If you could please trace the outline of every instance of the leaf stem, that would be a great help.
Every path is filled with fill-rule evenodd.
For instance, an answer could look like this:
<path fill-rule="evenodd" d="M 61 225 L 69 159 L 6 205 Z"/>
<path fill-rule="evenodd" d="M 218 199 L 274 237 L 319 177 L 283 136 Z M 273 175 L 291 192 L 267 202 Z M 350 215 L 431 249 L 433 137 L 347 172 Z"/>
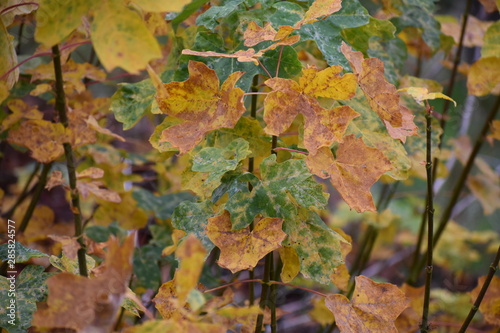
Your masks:
<path fill-rule="evenodd" d="M 51 168 L 52 163 L 44 164 L 41 172 L 39 181 L 34 191 L 32 198 L 28 207 L 23 217 L 19 230 L 21 233 L 25 231 L 31 218 L 37 204 L 40 198 L 42 192 L 45 186 L 47 180 L 47 176 Z"/>
<path fill-rule="evenodd" d="M 269 78 L 272 78 L 272 76 L 265 66 L 264 66 L 260 60 L 257 60 L 259 64 L 264 71 L 265 71 Z"/>
<path fill-rule="evenodd" d="M 276 151 L 277 150 L 281 150 L 293 152 L 302 154 L 306 155 L 310 155 L 308 154 L 310 153 L 302 151 L 288 148 L 282 147 L 278 147 L 273 149 Z"/>
<path fill-rule="evenodd" d="M 435 232 L 433 241 L 435 246 L 440 238 L 452 214 L 453 209 L 457 201 L 474 163 L 475 158 L 479 152 L 490 126 L 490 124 L 495 117 L 500 107 L 500 96 L 498 96 L 496 101 L 489 113 L 487 118 L 465 165 L 453 189 L 451 198 L 446 207 L 441 217 L 437 228 Z M 408 283 L 415 284 L 418 277 L 418 274 L 422 269 L 425 264 L 425 260 L 426 254 L 419 262 L 417 267 L 413 270 L 414 274 L 408 278 Z"/>
<path fill-rule="evenodd" d="M 281 64 L 283 49 L 284 49 L 284 45 L 283 44 L 280 48 L 280 50 L 278 58 L 277 66 L 276 70 L 276 74 L 275 76 L 276 78 L 279 77 L 280 64 Z"/>
<path fill-rule="evenodd" d="M 86 253 L 85 244 L 82 235 L 83 231 L 79 195 L 77 187 L 76 188 L 77 183 L 73 152 L 71 145 L 68 141 L 63 144 L 66 159 L 70 188 L 70 192 L 72 207 L 72 211 L 74 215 L 75 231 L 75 236 L 80 244 L 80 248 L 77 253 L 79 266 L 80 275 L 84 276 L 88 276 L 86 261 Z M 52 48 L 55 75 L 56 99 L 55 106 L 58 112 L 60 122 L 61 122 L 66 129 L 69 126 L 66 107 L 65 92 L 64 93 L 60 50 L 57 44 Z"/>
<path fill-rule="evenodd" d="M 265 260 L 265 264 L 261 295 L 259 304 L 260 308 L 264 311 L 268 301 L 269 287 L 271 279 L 271 274 L 270 276 L 272 263 L 273 258 L 272 251 L 266 255 Z M 262 313 L 258 315 L 255 329 L 255 333 L 261 333 L 263 324 L 264 315 Z"/>
<path fill-rule="evenodd" d="M 426 212 L 427 210 L 427 249 L 428 247 L 427 256 L 426 279 L 423 306 L 422 321 L 420 326 L 421 332 L 426 333 L 430 331 L 430 327 L 428 322 L 430 298 L 430 292 L 432 279 L 433 263 L 433 246 L 434 214 L 433 198 L 432 163 L 432 144 L 431 140 L 432 128 L 432 109 L 427 103 L 426 122 L 426 164 L 427 186 L 427 197 L 426 201 L 427 205 Z"/>
<path fill-rule="evenodd" d="M 478 310 L 480 305 L 493 278 L 495 274 L 498 269 L 500 258 L 500 245 L 495 257 L 492 263 L 489 267 L 489 271 L 484 283 L 468 315 L 458 333 L 462 333 L 466 332 L 468 326 L 472 320 Z"/>

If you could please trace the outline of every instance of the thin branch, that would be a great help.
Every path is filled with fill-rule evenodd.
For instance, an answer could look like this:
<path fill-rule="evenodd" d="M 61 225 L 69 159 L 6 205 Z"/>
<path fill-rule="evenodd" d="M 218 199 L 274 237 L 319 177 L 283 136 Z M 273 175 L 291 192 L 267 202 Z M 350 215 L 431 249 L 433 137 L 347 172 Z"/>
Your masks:
<path fill-rule="evenodd" d="M 70 142 L 63 143 L 67 165 L 70 189 L 70 193 L 72 204 L 72 211 L 74 215 L 75 231 L 75 236 L 80 244 L 80 248 L 77 253 L 78 257 L 79 269 L 80 275 L 84 276 L 88 276 L 86 261 L 86 253 L 85 244 L 82 235 L 83 231 L 81 210 L 78 190 L 76 184 L 77 183 L 73 152 Z M 63 81 L 61 61 L 60 59 L 61 55 L 57 43 L 52 49 L 53 55 L 55 76 L 56 98 L 55 107 L 58 111 L 59 119 L 65 128 L 68 128 L 68 120 L 66 106 L 65 94 L 63 86 Z"/>
<path fill-rule="evenodd" d="M 18 206 L 27 198 L 31 191 L 30 188 L 31 183 L 33 179 L 34 179 L 40 168 L 41 164 L 37 162 L 35 167 L 33 171 L 30 175 L 18 198 L 15 203 L 6 213 L 2 214 L 2 218 L 3 217 L 10 219 L 13 215 Z"/>
<path fill-rule="evenodd" d="M 420 326 L 421 332 L 426 333 L 430 331 L 430 327 L 428 322 L 430 298 L 430 294 L 432 278 L 433 264 L 433 231 L 434 227 L 433 223 L 434 221 L 433 192 L 432 169 L 432 149 L 431 151 L 432 141 L 431 137 L 432 131 L 432 109 L 427 103 L 426 122 L 427 120 L 426 129 L 426 164 L 427 186 L 427 197 L 426 201 L 427 205 L 426 209 L 427 213 L 427 228 L 428 232 L 427 247 L 428 248 L 427 255 L 426 279 L 424 297 L 422 317 L 422 322 Z"/>
<path fill-rule="evenodd" d="M 283 51 L 284 47 L 284 46 L 283 44 L 280 48 L 280 50 L 277 64 L 276 73 L 275 77 L 279 77 L 279 72 L 282 56 Z"/>
<path fill-rule="evenodd" d="M 260 60 L 257 60 L 259 64 L 264 71 L 265 71 L 269 78 L 273 77 L 272 76 L 265 66 L 264 66 Z"/>
<path fill-rule="evenodd" d="M 468 326 L 472 320 L 476 313 L 479 307 L 494 276 L 498 268 L 499 263 L 500 259 L 500 245 L 495 257 L 491 265 L 490 265 L 488 274 L 482 287 L 475 301 L 473 306 L 470 311 L 459 332 L 459 333 L 463 333 L 467 331 Z"/>

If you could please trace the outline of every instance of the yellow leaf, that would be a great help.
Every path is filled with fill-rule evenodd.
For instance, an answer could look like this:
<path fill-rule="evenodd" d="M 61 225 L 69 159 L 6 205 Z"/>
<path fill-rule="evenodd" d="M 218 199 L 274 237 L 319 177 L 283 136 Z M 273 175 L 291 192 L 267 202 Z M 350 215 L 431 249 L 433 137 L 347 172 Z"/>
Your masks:
<path fill-rule="evenodd" d="M 119 140 L 120 141 L 125 142 L 126 140 L 121 136 L 112 132 L 108 129 L 101 127 L 93 116 L 89 116 L 86 122 L 89 126 L 90 127 L 98 132 L 106 135 L 111 136 Z"/>
<path fill-rule="evenodd" d="M 340 10 L 341 8 L 341 0 L 315 0 L 309 8 L 305 15 L 303 19 L 296 23 L 294 27 L 296 29 L 300 28 L 303 24 L 309 24 L 318 21 L 319 17 L 328 16 Z"/>
<path fill-rule="evenodd" d="M 356 138 L 352 135 L 344 137 L 344 142 L 339 145 L 335 158 L 329 148 L 325 147 L 319 149 L 316 154 L 310 154 L 306 161 L 307 165 L 311 172 L 320 177 L 325 179 L 329 178 L 334 186 L 339 192 L 349 206 L 359 212 L 368 210 L 372 212 L 376 210 L 370 190 L 370 188 L 380 177 L 384 173 L 392 169 L 390 162 L 378 149 L 372 148 L 365 145 L 361 138 Z"/>
<path fill-rule="evenodd" d="M 175 252 L 175 250 L 176 250 L 180 240 L 187 234 L 184 230 L 174 229 L 172 233 L 172 237 L 173 245 L 168 246 L 163 249 L 162 252 L 162 256 L 167 256 Z"/>
<path fill-rule="evenodd" d="M 257 223 L 252 231 L 247 227 L 240 230 L 232 230 L 232 224 L 230 218 L 229 212 L 225 211 L 222 215 L 209 218 L 206 232 L 211 241 L 221 250 L 220 256 L 218 264 L 234 273 L 241 270 L 248 269 L 252 269 L 257 265 L 258 261 L 268 253 L 280 247 L 282 241 L 286 238 L 286 234 L 282 230 L 283 219 L 277 218 L 263 218 Z"/>
<path fill-rule="evenodd" d="M 132 2 L 140 6 L 144 11 L 149 12 L 178 12 L 182 10 L 185 5 L 189 4 L 192 0 L 179 0 L 175 1 L 169 0 L 132 0 Z"/>
<path fill-rule="evenodd" d="M 39 120 L 43 119 L 43 113 L 39 111 L 37 105 L 32 106 L 27 104 L 21 99 L 15 99 L 7 101 L 7 106 L 13 113 L 4 118 L 1 124 L 0 129 L 5 130 L 9 128 L 20 120 L 23 119 Z"/>
<path fill-rule="evenodd" d="M 401 314 L 397 319 L 395 323 L 399 333 L 412 333 L 418 331 L 419 326 L 422 318 L 422 314 L 421 314 L 423 306 L 424 291 L 425 287 L 424 286 L 417 288 L 404 284 L 400 289 L 404 292 L 406 297 L 410 300 L 410 306 L 404 310 Z"/>
<path fill-rule="evenodd" d="M 383 121 L 392 138 L 399 139 L 404 143 L 407 136 L 417 135 L 417 128 L 413 121 L 414 117 L 408 109 L 400 104 L 400 97 L 397 93 L 395 86 L 387 81 L 384 74 L 384 64 L 379 58 L 372 58 L 364 59 L 362 52 L 353 51 L 348 45 L 343 42 L 340 49 L 353 68 L 354 73 L 358 74 L 358 83 L 368 100 L 372 109 L 376 112 Z"/>
<path fill-rule="evenodd" d="M 481 50 L 481 54 L 483 58 L 490 57 L 497 57 L 500 53 L 500 46 L 498 42 L 500 35 L 500 22 L 496 21 L 488 27 L 484 36 L 484 44 Z"/>
<path fill-rule="evenodd" d="M 500 278 L 494 275 L 491 281 L 486 294 L 483 299 L 479 307 L 479 311 L 483 314 L 485 320 L 489 323 L 500 327 Z M 475 301 L 486 279 L 486 276 L 483 276 L 478 279 L 478 284 L 476 288 L 471 291 L 471 297 L 473 303 Z"/>
<path fill-rule="evenodd" d="M 9 131 L 9 135 L 7 140 L 11 143 L 20 145 L 32 150 L 32 157 L 42 163 L 48 163 L 55 160 L 64 153 L 63 144 L 69 140 L 67 132 L 62 124 L 58 123 L 54 123 L 44 120 L 26 120 L 19 127 L 13 130 Z M 30 135 L 26 135 L 26 133 L 30 133 Z"/>
<path fill-rule="evenodd" d="M 475 62 L 470 68 L 467 83 L 467 87 L 470 94 L 477 96 L 484 96 L 490 93 L 496 94 L 500 94 L 500 57 L 488 57 L 486 58 L 482 58 Z"/>
<path fill-rule="evenodd" d="M 397 90 L 399 91 L 403 91 L 407 93 L 415 99 L 419 104 L 423 104 L 424 99 L 425 100 L 430 100 L 434 99 L 439 98 L 445 99 L 453 102 L 455 106 L 457 105 L 455 101 L 451 98 L 444 94 L 438 92 L 434 92 L 430 93 L 427 88 L 423 87 L 406 87 L 408 88 L 404 88 Z"/>
<path fill-rule="evenodd" d="M 320 325 L 325 326 L 332 324 L 335 320 L 335 319 L 332 313 L 326 306 L 325 302 L 325 298 L 313 298 L 311 302 L 313 307 L 311 311 L 309 312 L 309 316 L 315 321 L 319 323 Z"/>
<path fill-rule="evenodd" d="M 9 96 L 9 92 L 8 83 L 5 81 L 0 81 L 0 104 Z"/>
<path fill-rule="evenodd" d="M 303 70 L 303 74 L 298 83 L 290 79 L 274 78 L 268 80 L 264 83 L 274 90 L 266 96 L 264 103 L 264 120 L 267 125 L 264 132 L 271 135 L 279 135 L 286 131 L 298 114 L 302 114 L 305 118 L 304 145 L 313 155 L 319 147 L 330 146 L 333 142 L 341 142 L 344 134 L 350 121 L 360 115 L 348 106 L 336 107 L 330 110 L 321 107 L 316 97 L 322 97 L 338 99 L 349 99 L 355 94 L 356 84 L 356 79 L 353 74 L 339 75 L 342 70 L 340 66 L 333 66 L 320 71 L 315 68 L 308 68 Z"/>
<path fill-rule="evenodd" d="M 95 50 L 101 62 L 106 70 L 110 71 L 116 67 L 120 67 L 131 73 L 135 74 L 144 69 L 150 60 L 162 57 L 161 51 L 157 41 L 154 37 L 148 30 L 142 19 L 134 12 L 123 5 L 121 1 L 115 0 L 100 1 L 100 7 L 96 9 L 94 20 L 92 24 L 91 31 L 92 39 Z"/>
<path fill-rule="evenodd" d="M 468 17 L 466 34 L 464 35 L 463 44 L 466 47 L 482 47 L 484 43 L 484 37 L 485 33 L 488 27 L 494 22 L 482 21 L 473 16 Z M 459 23 L 455 17 L 451 16 L 437 16 L 436 19 L 440 21 L 441 26 L 441 30 L 443 34 L 451 36 L 454 40 L 457 45 L 459 42 L 461 27 L 461 22 Z"/>
<path fill-rule="evenodd" d="M 37 27 L 35 33 L 35 37 L 36 41 L 49 47 L 59 43 L 65 38 L 82 23 L 82 17 L 87 14 L 91 7 L 92 2 L 84 0 L 76 0 L 69 2 L 63 2 L 56 0 L 41 0 L 36 15 Z"/>
<path fill-rule="evenodd" d="M 300 261 L 296 251 L 293 247 L 283 246 L 278 249 L 281 259 L 283 263 L 283 267 L 280 276 L 282 281 L 286 283 L 290 282 L 297 276 L 300 271 Z"/>
<path fill-rule="evenodd" d="M 167 142 L 179 148 L 181 155 L 195 147 L 209 131 L 226 127 L 233 128 L 245 111 L 243 100 L 244 91 L 239 88 L 235 88 L 235 85 L 244 72 L 237 72 L 230 74 L 219 90 L 219 79 L 214 71 L 201 62 L 190 61 L 188 67 L 190 78 L 183 82 L 174 82 L 163 85 L 169 94 L 169 98 L 157 98 L 158 104 L 162 111 L 167 114 L 184 120 L 184 121 L 164 129 L 161 136 L 160 142 Z"/>
<path fill-rule="evenodd" d="M 195 288 L 197 284 L 202 271 L 203 265 L 205 261 L 206 252 L 204 247 L 194 234 L 189 234 L 182 242 L 176 250 L 176 256 L 180 261 L 180 266 L 176 272 L 176 288 L 178 300 L 180 304 L 184 304 L 190 291 Z"/>
<path fill-rule="evenodd" d="M 125 192 L 120 194 L 121 198 L 121 202 L 114 202 L 106 201 L 100 202 L 100 205 L 94 215 L 94 220 L 96 224 L 106 226 L 110 224 L 114 221 L 117 221 L 122 228 L 129 229 L 140 229 L 147 225 L 148 216 L 142 209 L 137 206 L 137 202 L 133 198 L 131 192 Z"/>
<path fill-rule="evenodd" d="M 157 294 L 152 300 L 155 304 L 156 308 L 164 319 L 168 319 L 179 315 L 179 307 L 183 307 L 185 305 L 177 303 L 177 294 L 175 278 L 173 280 L 163 283 L 159 289 Z"/>
<path fill-rule="evenodd" d="M 62 273 L 52 276 L 47 280 L 49 295 L 46 308 L 40 308 L 34 313 L 33 325 L 41 329 L 60 328 L 65 328 L 82 332 L 107 332 L 112 330 L 118 312 L 126 292 L 132 270 L 132 257 L 134 249 L 135 232 L 125 239 L 122 245 L 114 238 L 109 241 L 107 254 L 104 263 L 95 278 L 88 278 L 68 273 Z"/>
<path fill-rule="evenodd" d="M 14 48 L 13 41 L 13 36 L 8 33 L 4 23 L 0 19 L 0 59 L 2 59 L 0 62 L 0 75 L 2 76 L 8 71 L 12 68 L 17 65 L 17 57 L 16 52 Z M 19 75 L 19 69 L 17 68 L 11 72 L 1 81 L 5 80 L 6 90 L 10 89 L 17 82 Z"/>
<path fill-rule="evenodd" d="M 394 323 L 400 314 L 409 306 L 409 302 L 402 291 L 397 288 L 397 286 L 387 283 L 377 283 L 364 276 L 358 276 L 356 279 L 356 285 L 353 296 L 351 301 L 346 297 L 342 295 L 328 295 L 326 299 L 326 305 L 335 316 L 335 320 L 341 332 L 364 333 L 377 332 L 398 333 Z"/>
<path fill-rule="evenodd" d="M 492 145 L 493 145 L 492 141 L 493 139 L 498 140 L 500 140 L 500 120 L 493 120 L 491 124 L 491 132 L 487 137 L 488 140 L 491 140 L 488 142 Z"/>

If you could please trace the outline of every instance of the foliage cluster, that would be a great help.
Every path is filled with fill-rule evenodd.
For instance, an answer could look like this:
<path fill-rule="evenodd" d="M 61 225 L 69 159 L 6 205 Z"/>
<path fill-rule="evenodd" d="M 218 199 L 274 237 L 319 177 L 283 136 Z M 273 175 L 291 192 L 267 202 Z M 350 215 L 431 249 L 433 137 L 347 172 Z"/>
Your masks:
<path fill-rule="evenodd" d="M 426 0 L 363 1 L 359 0 L 192 0 L 166 1 L 144 0 L 6 1 L 0 3 L 0 27 L 1 229 L 0 328 L 11 333 L 71 331 L 78 332 L 261 332 L 268 324 L 271 331 L 416 332 L 495 331 L 500 325 L 500 279 L 495 275 L 500 255 L 500 205 L 499 160 L 500 120 L 495 120 L 500 104 L 500 41 L 499 1 L 482 0 L 480 5 L 468 0 L 459 18 L 437 14 L 436 3 Z M 15 319 L 6 315 L 12 298 L 16 301 Z M 12 271 L 16 279 L 14 299 L 9 292 Z M 476 50 L 476 57 L 465 58 L 467 50 Z"/>

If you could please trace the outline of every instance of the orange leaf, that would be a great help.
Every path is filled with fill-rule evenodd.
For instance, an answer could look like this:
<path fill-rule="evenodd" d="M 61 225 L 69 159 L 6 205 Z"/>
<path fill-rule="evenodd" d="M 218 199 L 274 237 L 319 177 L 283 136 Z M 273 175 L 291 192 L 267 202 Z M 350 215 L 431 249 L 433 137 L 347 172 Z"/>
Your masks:
<path fill-rule="evenodd" d="M 489 285 L 487 292 L 482 301 L 479 307 L 480 312 L 483 314 L 485 320 L 489 323 L 495 325 L 500 326 L 500 277 L 494 276 Z M 483 286 L 487 276 L 483 276 L 478 279 L 478 286 L 473 290 L 471 292 L 472 301 L 475 301 L 480 291 Z"/>
<path fill-rule="evenodd" d="M 181 155 L 195 147 L 204 137 L 207 132 L 220 128 L 233 127 L 245 111 L 243 100 L 244 91 L 239 88 L 235 88 L 235 85 L 244 72 L 237 72 L 230 74 L 219 90 L 219 79 L 214 71 L 201 62 L 190 61 L 188 67 L 190 78 L 183 82 L 174 82 L 163 85 L 170 96 L 166 98 L 157 98 L 158 104 L 162 111 L 167 114 L 184 120 L 184 122 L 174 125 L 163 130 L 160 142 L 169 142 L 180 150 Z"/>
<path fill-rule="evenodd" d="M 268 80 L 264 83 L 274 90 L 266 96 L 264 103 L 264 119 L 267 125 L 265 129 L 266 133 L 272 135 L 279 135 L 286 131 L 300 112 L 305 117 L 304 145 L 311 153 L 315 153 L 319 147 L 328 146 L 335 142 L 341 142 L 344 134 L 350 121 L 360 115 L 348 106 L 341 106 L 329 110 L 321 107 L 315 97 L 323 97 L 337 99 L 349 99 L 355 94 L 356 84 L 356 77 L 351 74 L 340 76 L 342 70 L 341 66 L 333 66 L 320 71 L 312 67 L 303 70 L 303 74 L 298 83 L 290 79 L 274 78 Z"/>
<path fill-rule="evenodd" d="M 122 244 L 114 238 L 109 241 L 108 251 L 101 274 L 94 278 L 88 278 L 67 273 L 61 273 L 49 278 L 47 282 L 49 290 L 49 296 L 47 302 L 48 308 L 41 308 L 34 314 L 33 325 L 42 328 L 65 328 L 80 331 L 95 332 L 112 330 L 115 319 L 126 291 L 132 270 L 132 256 L 134 249 L 135 233 L 131 233 Z"/>
<path fill-rule="evenodd" d="M 355 277 L 356 285 L 351 302 L 347 297 L 338 294 L 332 295 L 328 295 L 326 299 L 326 306 L 331 310 L 335 317 L 335 320 L 341 332 L 364 333 L 380 332 L 393 333 L 398 333 L 394 323 L 403 310 L 409 306 L 409 302 L 402 291 L 397 288 L 397 286 L 387 283 L 377 283 L 364 276 Z"/>
<path fill-rule="evenodd" d="M 263 218 L 257 223 L 251 232 L 249 227 L 239 230 L 232 230 L 232 225 L 229 212 L 225 211 L 222 215 L 209 218 L 206 232 L 211 241 L 221 250 L 221 252 L 218 264 L 222 267 L 229 269 L 234 273 L 246 269 L 252 269 L 257 265 L 258 261 L 268 253 L 280 247 L 282 241 L 286 238 L 286 234 L 282 230 L 283 219 L 277 218 Z"/>
<path fill-rule="evenodd" d="M 342 42 L 341 50 L 353 69 L 354 73 L 358 74 L 358 83 L 369 101 L 371 107 L 379 116 L 383 121 L 386 126 L 391 137 L 405 142 L 407 136 L 417 135 L 417 128 L 413 121 L 414 117 L 408 109 L 400 104 L 400 97 L 397 92 L 395 86 L 387 81 L 384 74 L 384 64 L 380 59 L 374 58 L 364 59 L 361 52 L 354 51 L 346 44 Z"/>
<path fill-rule="evenodd" d="M 344 142 L 339 145 L 335 158 L 329 148 L 325 147 L 321 148 L 314 154 L 310 154 L 306 161 L 307 165 L 313 174 L 325 179 L 329 178 L 334 186 L 339 192 L 349 206 L 359 212 L 368 210 L 372 212 L 376 210 L 374 205 L 372 196 L 370 192 L 370 188 L 380 177 L 384 173 L 392 169 L 390 162 L 378 149 L 366 146 L 361 138 L 357 138 L 353 135 L 349 135 L 344 138 Z"/>

